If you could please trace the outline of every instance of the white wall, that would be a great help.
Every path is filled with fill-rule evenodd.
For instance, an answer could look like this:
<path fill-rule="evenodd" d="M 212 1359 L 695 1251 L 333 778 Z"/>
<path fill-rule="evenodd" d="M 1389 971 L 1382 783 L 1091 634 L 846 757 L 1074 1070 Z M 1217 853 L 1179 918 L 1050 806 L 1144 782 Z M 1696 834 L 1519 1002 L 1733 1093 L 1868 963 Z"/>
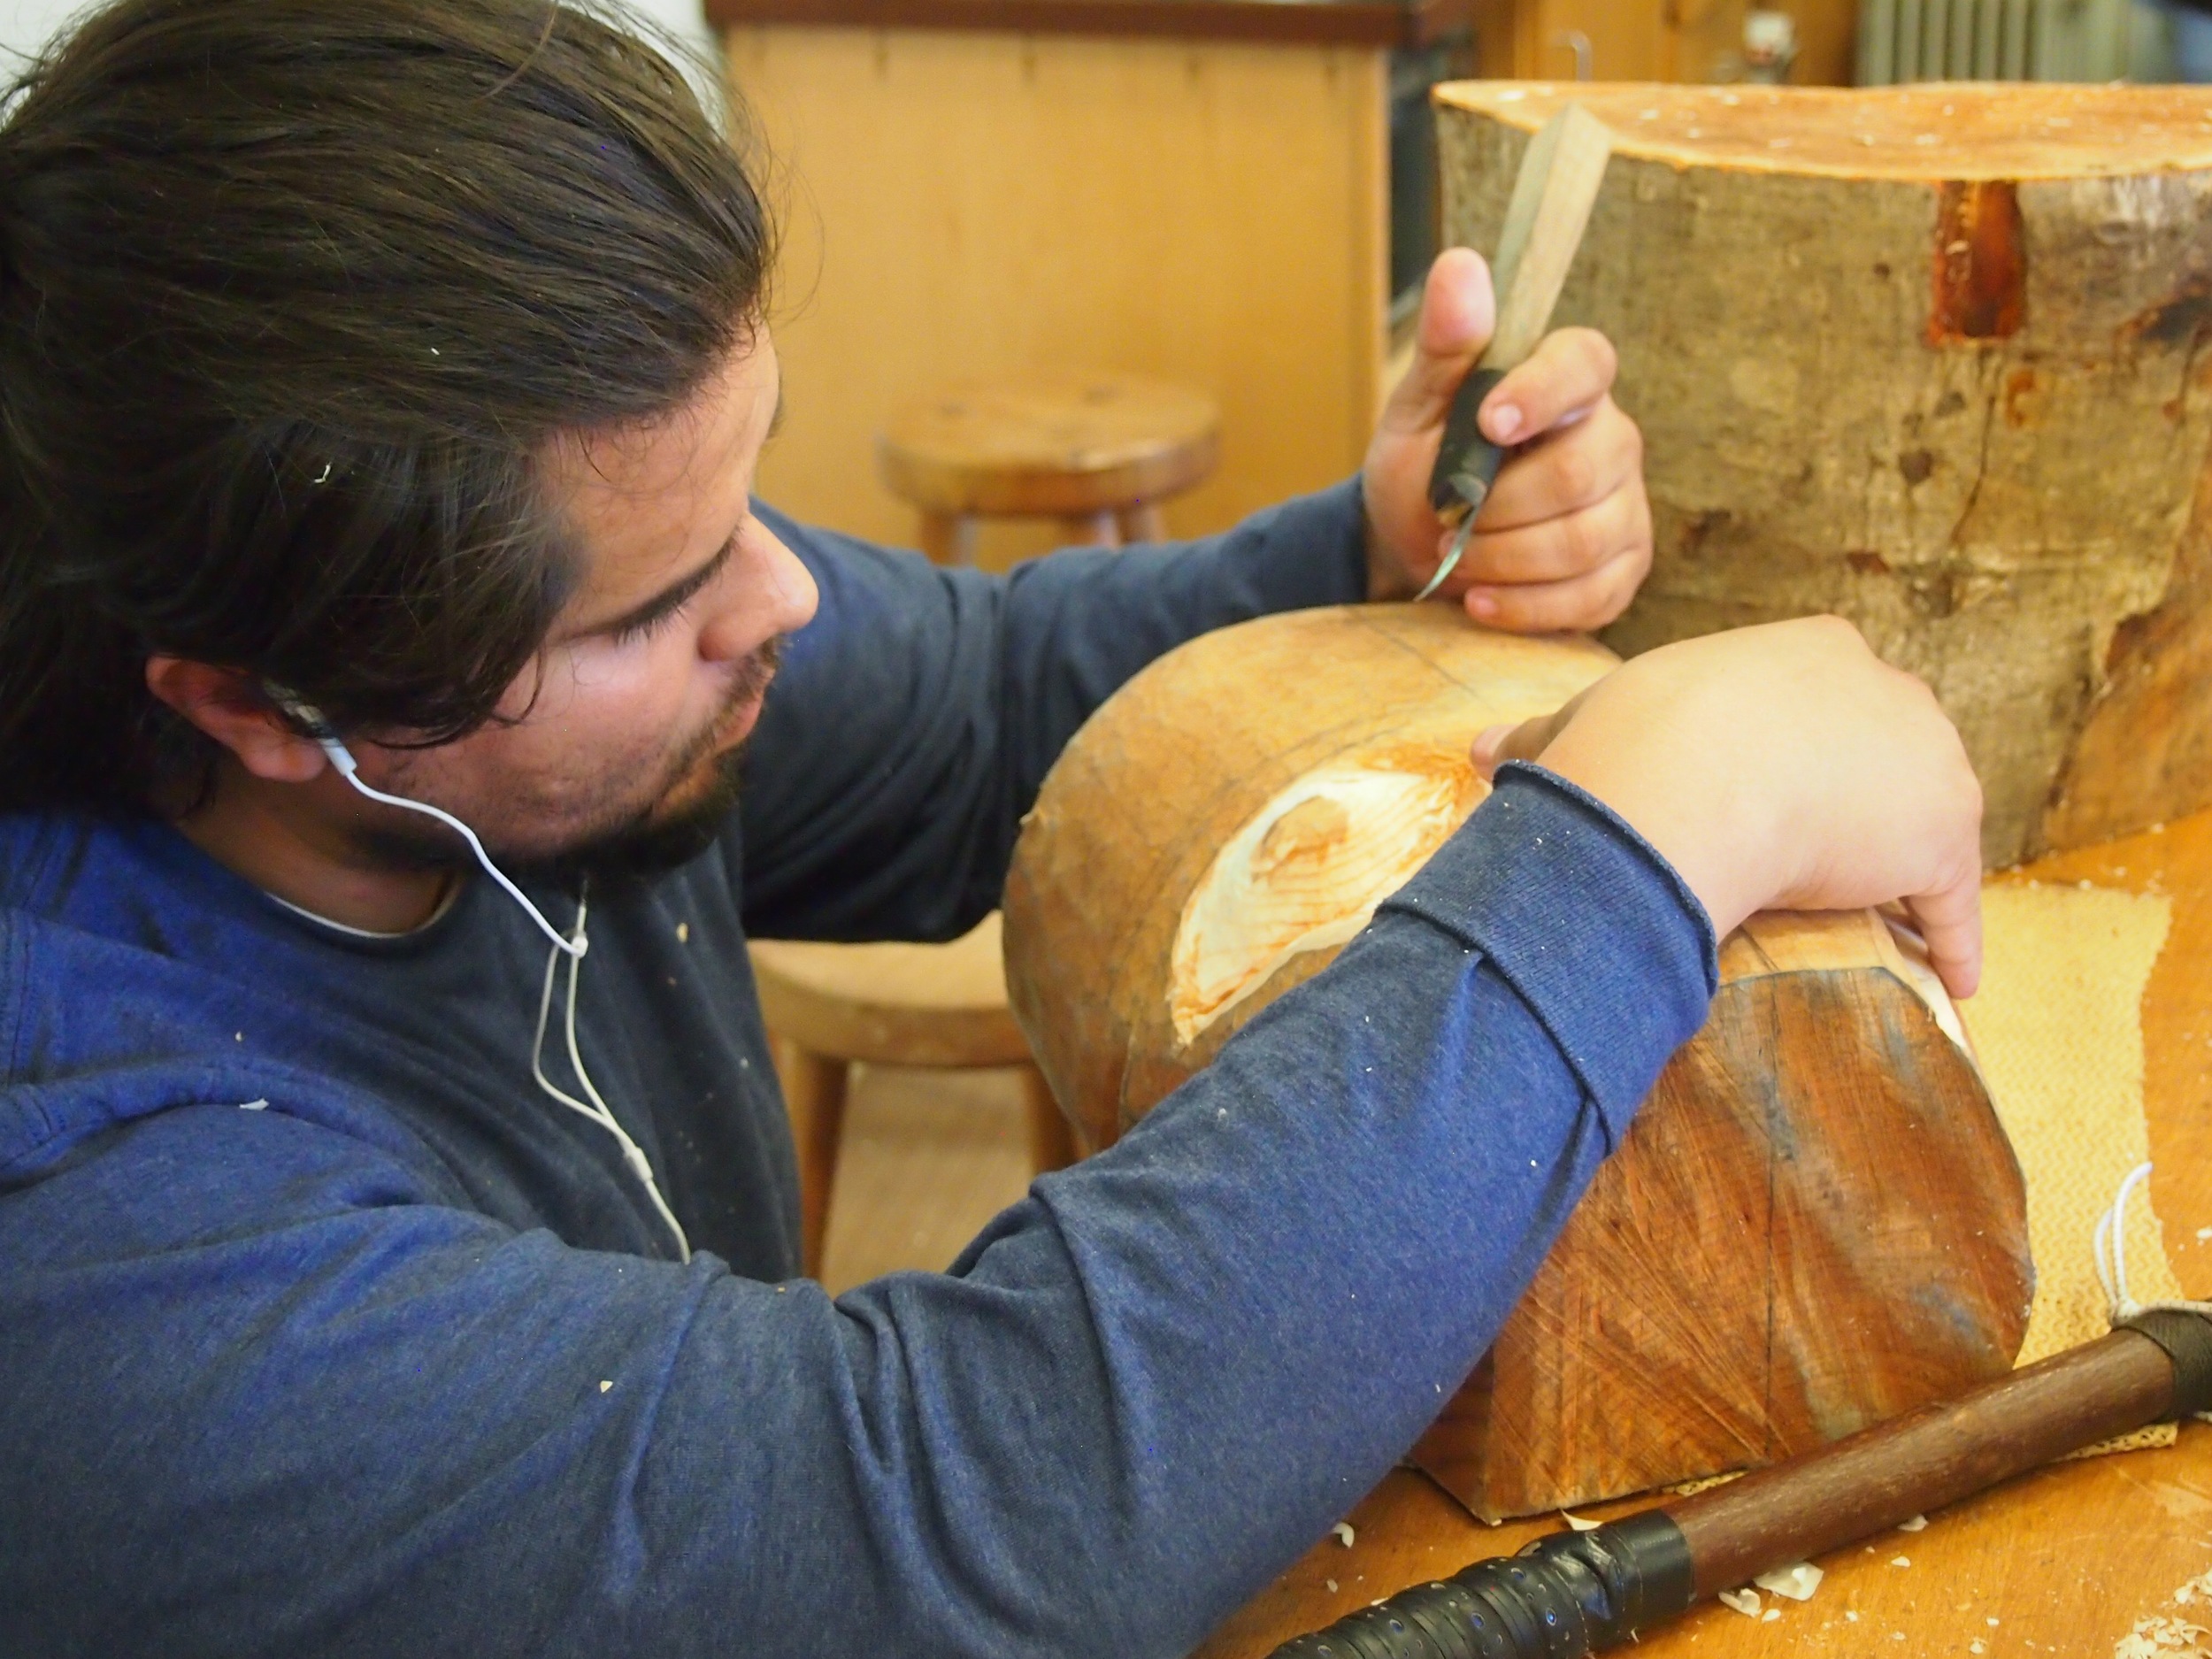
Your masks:
<path fill-rule="evenodd" d="M 19 57 L 35 51 L 59 29 L 60 26 L 79 10 L 83 0 L 0 0 L 0 74 L 12 74 Z"/>
<path fill-rule="evenodd" d="M 35 51 L 48 42 L 66 21 L 88 8 L 84 0 L 0 0 L 0 77 L 10 76 L 19 55 Z M 710 44 L 710 35 L 703 21 L 700 0 L 624 0 L 639 12 L 703 45 Z"/>

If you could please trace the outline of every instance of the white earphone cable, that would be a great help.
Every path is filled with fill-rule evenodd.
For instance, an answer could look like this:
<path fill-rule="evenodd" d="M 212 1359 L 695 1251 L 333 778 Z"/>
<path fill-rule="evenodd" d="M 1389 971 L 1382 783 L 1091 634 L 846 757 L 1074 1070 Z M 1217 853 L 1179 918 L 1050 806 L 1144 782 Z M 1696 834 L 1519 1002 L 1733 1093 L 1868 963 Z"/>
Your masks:
<path fill-rule="evenodd" d="M 369 786 L 358 776 L 357 764 L 346 746 L 334 736 L 319 733 L 316 740 L 335 768 L 363 796 L 380 803 L 411 810 L 434 818 L 464 837 L 484 870 L 527 913 L 558 951 L 580 958 L 588 946 L 580 928 L 573 941 L 561 934 L 536 906 L 490 858 L 472 828 L 454 815 L 430 803 L 410 800 Z"/>
<path fill-rule="evenodd" d="M 2154 1165 L 2147 1161 L 2135 1167 L 2124 1179 L 2112 1206 L 2099 1219 L 2093 1234 L 2093 1254 L 2097 1274 L 2108 1301 L 2110 1320 L 2115 1325 L 2142 1312 L 2165 1310 L 2187 1312 L 2212 1318 L 2212 1302 L 2181 1300 L 2156 1300 L 2147 1303 L 2135 1301 L 2129 1288 L 2126 1263 L 2125 1217 L 2131 1196 L 2151 1175 Z"/>
<path fill-rule="evenodd" d="M 542 1056 L 556 977 L 563 952 L 549 951 L 533 1047 L 532 1069 L 534 1081 L 548 1096 L 596 1124 L 615 1139 L 629 1168 L 640 1181 L 680 1249 L 682 1261 L 692 1259 L 687 1234 L 661 1193 L 649 1160 L 613 1116 L 583 1065 L 577 1032 L 577 1010 L 581 949 L 568 954 L 565 1026 L 565 1046 L 574 1074 L 584 1090 L 589 1104 L 560 1089 L 545 1075 Z M 576 941 L 585 941 L 588 894 L 580 897 L 575 929 Z"/>
<path fill-rule="evenodd" d="M 484 871 L 525 910 L 554 946 L 548 956 L 532 1052 L 532 1074 L 536 1084 L 549 1097 L 589 1119 L 614 1138 L 629 1169 L 640 1182 L 687 1263 L 692 1255 L 687 1234 L 662 1193 L 649 1160 L 613 1115 L 584 1067 L 578 1037 L 577 1015 L 580 961 L 589 949 L 587 925 L 588 891 L 580 894 L 572 934 L 565 937 L 492 859 L 472 828 L 456 816 L 432 804 L 396 795 L 367 785 L 358 775 L 357 761 L 316 709 L 273 684 L 266 688 L 280 705 L 307 727 L 334 768 L 357 791 L 372 801 L 431 817 L 462 835 Z M 542 1056 L 556 973 L 564 955 L 569 963 L 565 1026 L 567 1055 L 589 1104 L 557 1087 L 543 1072 Z"/>

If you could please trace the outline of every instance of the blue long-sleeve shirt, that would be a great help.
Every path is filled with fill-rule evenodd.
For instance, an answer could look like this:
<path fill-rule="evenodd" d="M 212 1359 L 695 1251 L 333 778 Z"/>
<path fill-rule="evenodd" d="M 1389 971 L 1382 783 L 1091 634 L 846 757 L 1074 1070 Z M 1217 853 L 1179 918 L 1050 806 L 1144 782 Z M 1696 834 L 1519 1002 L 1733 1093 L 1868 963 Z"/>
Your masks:
<path fill-rule="evenodd" d="M 740 814 L 715 849 L 671 876 L 595 893 L 579 1019 L 588 1069 L 651 1163 L 698 1252 L 687 1266 L 605 1132 L 546 1098 L 529 1073 L 546 943 L 518 908 L 477 880 L 434 924 L 398 940 L 354 936 L 277 904 L 162 825 L 0 820 L 0 1655 L 1167 1655 L 1183 1650 L 1323 1532 L 1400 1456 L 1489 1342 L 1586 1181 L 1710 996 L 1713 944 L 1702 913 L 1659 857 L 1600 805 L 1535 768 L 1507 768 L 1496 793 L 1323 975 L 1282 998 L 1111 1150 L 1038 1181 L 942 1274 L 898 1273 L 833 1299 L 798 1277 L 793 1155 L 751 986 L 743 935 L 949 937 L 995 902 L 1021 813 L 1074 726 L 1143 663 L 1194 633 L 1257 613 L 1356 596 L 1360 507 L 1346 488 L 1186 548 L 1056 555 L 1002 579 L 951 571 L 771 518 L 819 581 L 820 615 L 794 641 L 756 735 Z"/>

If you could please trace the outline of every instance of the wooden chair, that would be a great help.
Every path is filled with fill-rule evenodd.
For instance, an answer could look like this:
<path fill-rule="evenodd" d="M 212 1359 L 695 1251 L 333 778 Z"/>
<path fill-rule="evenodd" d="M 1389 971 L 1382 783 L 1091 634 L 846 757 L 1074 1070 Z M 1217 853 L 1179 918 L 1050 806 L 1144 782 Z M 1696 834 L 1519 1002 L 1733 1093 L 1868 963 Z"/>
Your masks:
<path fill-rule="evenodd" d="M 987 517 L 1054 517 L 1073 541 L 1111 546 L 1160 537 L 1159 501 L 1197 484 L 1215 465 L 1219 414 L 1210 398 L 1182 388 L 1104 374 L 954 389 L 902 410 L 879 437 L 879 456 L 887 485 L 919 511 L 921 547 L 937 563 L 970 563 L 976 520 Z M 1040 1172 L 1064 1166 L 1079 1155 L 1079 1143 L 1038 1071 L 1008 1005 L 1001 955 L 1000 918 L 995 913 L 962 940 L 942 946 L 756 941 L 751 948 L 764 1012 L 773 1037 L 798 1149 L 804 1270 L 818 1277 L 843 1127 L 850 1065 L 857 1063 L 942 1068 L 1021 1067 L 1033 1164 Z"/>
<path fill-rule="evenodd" d="M 974 523 L 984 517 L 1057 518 L 1071 541 L 1110 546 L 1161 538 L 1164 529 L 1157 503 L 1205 479 L 1217 461 L 1219 411 L 1211 398 L 1185 388 L 1121 375 L 1096 374 L 951 388 L 899 411 L 879 436 L 879 462 L 886 484 L 920 512 L 920 545 L 930 558 L 943 564 L 972 563 Z"/>

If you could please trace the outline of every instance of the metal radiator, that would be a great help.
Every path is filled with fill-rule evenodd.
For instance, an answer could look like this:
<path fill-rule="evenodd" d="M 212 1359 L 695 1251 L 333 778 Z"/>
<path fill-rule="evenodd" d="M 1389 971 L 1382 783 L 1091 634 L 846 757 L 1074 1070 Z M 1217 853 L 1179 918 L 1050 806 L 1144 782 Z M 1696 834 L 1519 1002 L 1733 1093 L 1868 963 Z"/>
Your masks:
<path fill-rule="evenodd" d="M 1943 80 L 2104 81 L 2125 76 L 2130 71 L 2131 0 L 1862 0 L 1859 19 L 1857 81 L 1862 86 Z"/>

